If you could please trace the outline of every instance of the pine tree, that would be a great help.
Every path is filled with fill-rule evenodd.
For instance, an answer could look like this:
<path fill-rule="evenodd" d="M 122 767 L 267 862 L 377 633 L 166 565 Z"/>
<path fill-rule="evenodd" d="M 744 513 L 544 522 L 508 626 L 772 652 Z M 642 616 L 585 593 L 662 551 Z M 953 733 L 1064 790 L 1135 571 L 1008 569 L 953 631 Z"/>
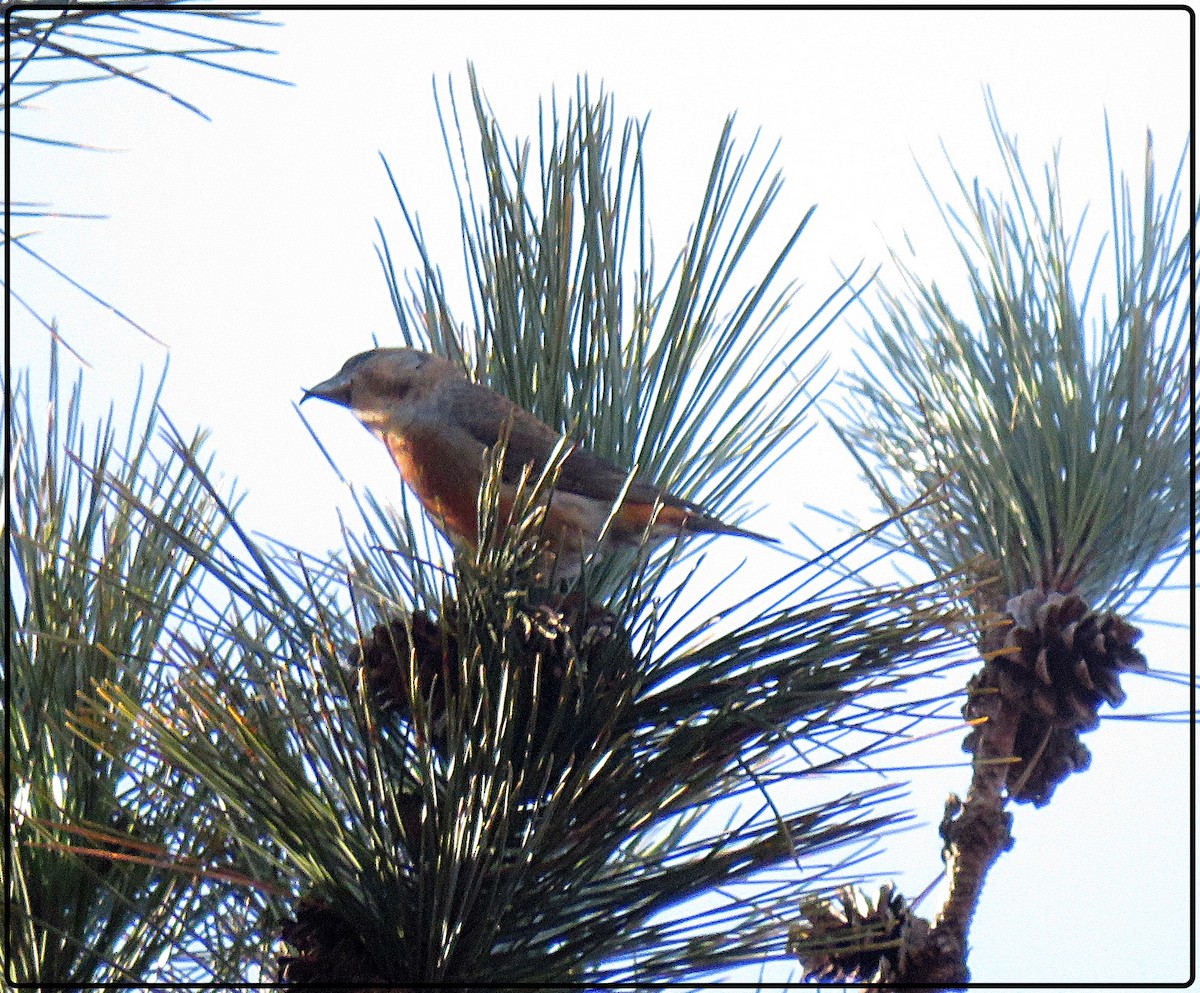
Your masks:
<path fill-rule="evenodd" d="M 1118 671 L 1138 667 L 1129 626 L 1114 614 L 1165 551 L 1179 548 L 1179 474 L 1166 473 L 1172 502 L 1137 549 L 1103 544 L 1109 532 L 1058 490 L 1029 497 L 1000 473 L 1016 503 L 987 504 L 952 481 L 972 478 L 963 425 L 931 433 L 925 402 L 905 409 L 867 375 L 858 381 L 867 414 L 845 431 L 873 473 L 875 458 L 894 467 L 883 494 L 936 577 L 925 585 L 877 585 L 849 564 L 868 538 L 804 561 L 753 591 L 707 567 L 700 542 L 648 556 L 591 563 L 570 591 L 542 589 L 535 571 L 541 501 L 555 474 L 531 480 L 514 521 L 500 519 L 494 472 L 480 494 L 480 548 L 452 553 L 432 534 L 414 503 L 391 508 L 360 492 L 342 551 L 291 548 L 248 532 L 200 434 L 179 432 L 152 397 L 119 432 L 112 415 L 92 433 L 79 415 L 83 377 L 65 398 L 55 354 L 44 430 L 36 419 L 28 378 L 18 378 L 9 415 L 14 451 L 5 670 L 15 808 L 11 979 L 21 982 L 322 982 L 342 989 L 707 982 L 741 966 L 800 957 L 811 974 L 836 981 L 963 980 L 967 920 L 932 931 L 888 885 L 866 902 L 858 861 L 904 818 L 897 787 L 828 788 L 828 773 L 870 765 L 903 714 L 872 701 L 960 662 L 958 633 L 973 631 L 987 660 L 967 698 L 979 790 L 991 801 L 1047 800 L 1063 767 L 1045 759 L 1068 737 L 1090 727 L 1099 701 L 1119 702 Z M 476 162 L 453 96 L 443 121 L 461 206 L 468 300 L 455 298 L 402 197 L 421 268 L 398 273 L 386 238 L 380 254 L 404 342 L 438 352 L 589 447 L 734 521 L 757 479 L 803 441 L 824 376 L 814 345 L 862 291 L 852 274 L 801 320 L 795 286 L 777 284 L 810 216 L 802 217 L 744 296 L 728 297 L 779 193 L 780 177 L 735 151 L 732 120 L 721 135 L 693 230 L 664 278 L 656 274 L 643 179 L 643 123 L 615 127 L 613 99 L 581 85 L 564 112 L 549 106 L 536 147 L 506 140 L 472 74 L 470 116 L 479 140 Z M 1180 261 L 1160 223 L 1150 225 L 1121 292 L 1118 344 L 1101 335 L 1102 368 L 1144 398 L 1111 414 L 1153 427 L 1126 469 L 1183 465 L 1180 409 L 1157 401 L 1182 378 L 1179 319 Z M 1017 347 L 1028 324 L 1048 329 L 1069 300 L 1057 214 L 1045 231 L 1051 281 L 1040 284 L 996 247 L 1003 307 L 979 283 L 981 306 Z M 896 297 L 872 332 L 891 371 L 925 397 L 932 367 L 909 358 L 932 348 L 950 382 L 973 383 L 926 341 L 976 342 L 933 292 L 917 295 L 925 326 L 917 334 Z M 1078 644 L 1082 631 L 1116 650 L 1099 662 L 1039 663 Z M 1036 430 L 998 452 L 976 447 L 991 469 L 1038 451 Z M 1083 347 L 1062 356 L 1048 335 L 1033 365 L 1088 370 Z M 1045 773 L 1017 778 L 985 758 L 1006 748 Z M 956 827 L 948 814 L 946 845 L 960 865 L 980 864 Z M 938 395 L 937 411 L 974 410 L 985 423 L 995 406 Z M 1101 517 L 1132 490 L 1079 499 Z M 1027 368 L 1005 355 L 1006 390 Z M 911 451 L 935 451 L 932 466 L 906 464 Z M 968 511 L 1017 505 L 1017 519 Z M 1008 321 L 1014 300 L 1039 319 Z"/>
<path fill-rule="evenodd" d="M 746 600 L 696 588 L 695 550 L 595 565 L 567 595 L 538 588 L 531 575 L 542 478 L 515 526 L 499 527 L 494 484 L 482 489 L 480 550 L 443 559 L 411 515 L 364 501 L 362 531 L 347 530 L 347 557 L 323 558 L 257 541 L 244 531 L 198 450 L 172 429 L 162 477 L 144 492 L 136 459 L 120 459 L 132 478 L 94 458 L 75 470 L 133 521 L 98 557 L 77 551 L 83 539 L 55 521 L 18 533 L 29 604 L 64 559 L 105 592 L 90 563 L 119 559 L 148 536 L 165 542 L 161 560 L 187 564 L 188 582 L 150 601 L 163 610 L 149 642 L 103 649 L 112 669 L 87 668 L 82 703 L 63 693 L 51 704 L 95 759 L 129 787 L 117 804 L 134 826 L 185 810 L 184 832 L 196 851 L 161 835 L 118 837 L 91 815 L 27 818 L 45 839 L 17 846 L 77 871 L 97 854 L 72 844 L 73 832 L 109 849 L 109 862 L 156 868 L 190 893 L 182 938 L 144 974 L 149 978 L 244 979 L 245 950 L 287 942 L 274 971 L 261 959 L 259 977 L 345 986 L 471 985 L 692 979 L 787 955 L 785 919 L 805 891 L 849 881 L 850 861 L 900 816 L 893 789 L 877 787 L 784 807 L 767 784 L 820 778 L 841 765 L 847 706 L 870 684 L 894 686 L 948 661 L 953 611 L 937 588 L 852 588 L 836 582 L 828 561 L 806 562 Z M 428 258 L 406 299 L 390 274 L 402 329 L 411 342 L 445 353 L 589 446 L 724 514 L 804 432 L 813 370 L 804 368 L 815 336 L 855 295 L 846 282 L 794 333 L 775 333 L 794 292 L 771 284 L 808 220 L 802 219 L 763 278 L 725 314 L 720 294 L 776 197 L 780 179 L 759 175 L 748 198 L 740 195 L 749 160 L 735 157 L 727 126 L 692 237 L 665 282 L 657 283 L 641 200 L 641 128 L 628 124 L 615 151 L 610 98 L 580 96 L 542 137 L 539 183 L 528 182 L 528 149 L 508 146 L 471 80 L 487 194 L 481 209 L 464 189 L 467 253 L 475 279 L 468 339 Z M 65 503 L 67 483 L 29 447 L 24 472 L 52 508 Z M 50 624 L 26 612 L 17 628 L 17 653 L 33 668 Z M 63 598 L 46 609 L 68 625 L 80 602 Z M 81 667 L 78 644 L 53 669 Z M 175 507 L 155 502 L 162 491 L 186 494 Z M 47 924 L 30 913 L 30 937 Z M 47 975 L 36 959 L 25 975 Z"/>
<path fill-rule="evenodd" d="M 1185 150 L 1165 195 L 1158 192 L 1152 140 L 1147 136 L 1140 214 L 1128 178 L 1115 172 L 1110 141 L 1112 298 L 1089 310 L 1105 250 L 1103 241 L 1081 271 L 1082 222 L 1070 233 L 1056 161 L 1046 169 L 1044 199 L 1039 198 L 989 94 L 988 116 L 1011 185 L 1002 195 L 984 191 L 955 173 L 963 203 L 940 206 L 964 264 L 976 315 L 961 317 L 945 299 L 941 283 L 923 278 L 897 258 L 905 292 L 882 291 L 882 312 L 861 337 L 874 357 L 853 379 L 841 429 L 886 507 L 919 506 L 901 519 L 913 549 L 936 575 L 966 568 L 976 577 L 964 590 L 982 665 L 969 682 L 962 716 L 973 726 L 962 746 L 974 759 L 966 798 L 950 797 L 941 829 L 951 893 L 931 929 L 891 893 L 863 913 L 854 902 L 840 914 L 817 904 L 811 932 L 830 933 L 861 923 L 905 936 L 874 971 L 854 959 L 821 963 L 831 975 L 864 974 L 883 982 L 959 985 L 969 980 L 967 936 L 989 869 L 1013 843 L 1011 803 L 1045 806 L 1067 776 L 1087 770 L 1091 756 L 1079 737 L 1100 727 L 1100 707 L 1123 704 L 1122 674 L 1148 672 L 1148 661 L 1136 646 L 1142 632 L 1122 614 L 1144 604 L 1187 556 L 1193 500 L 1194 394 L 1189 398 L 1191 232 L 1177 233 Z"/>

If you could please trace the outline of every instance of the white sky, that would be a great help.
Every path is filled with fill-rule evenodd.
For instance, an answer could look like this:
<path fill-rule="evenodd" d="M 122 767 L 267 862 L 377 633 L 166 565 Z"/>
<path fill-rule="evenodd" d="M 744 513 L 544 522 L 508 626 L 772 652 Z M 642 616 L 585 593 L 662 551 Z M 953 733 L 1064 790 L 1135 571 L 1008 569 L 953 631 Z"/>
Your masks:
<path fill-rule="evenodd" d="M 787 178 L 766 242 L 777 245 L 812 202 L 819 207 L 788 272 L 806 285 L 795 313 L 806 316 L 835 285 L 834 267 L 877 266 L 910 235 L 922 270 L 952 284 L 959 278 L 947 237 L 913 161 L 919 161 L 945 198 L 954 191 L 938 142 L 944 142 L 960 172 L 1000 188 L 1004 181 L 986 120 L 982 88 L 988 85 L 1034 176 L 1061 139 L 1061 173 L 1072 216 L 1089 200 L 1093 246 L 1107 214 L 1103 113 L 1108 112 L 1118 166 L 1140 178 L 1145 130 L 1153 129 L 1162 184 L 1168 182 L 1188 133 L 1188 15 L 1179 11 L 593 11 L 278 11 L 281 27 L 239 33 L 280 56 L 241 63 L 297 84 L 287 88 L 159 63 L 147 75 L 203 107 L 209 123 L 127 83 L 67 88 L 42 100 L 39 116 L 18 127 L 121 151 L 92 153 L 13 145 L 13 196 L 111 216 L 104 221 L 43 220 L 31 245 L 170 344 L 171 368 L 164 405 L 177 425 L 210 427 L 219 467 L 248 493 L 242 516 L 251 526 L 315 551 L 338 544 L 334 506 L 345 497 L 292 408 L 302 388 L 330 375 L 347 356 L 398 336 L 375 251 L 377 217 L 405 265 L 415 261 L 378 155 L 384 153 L 454 287 L 460 262 L 455 208 L 430 85 L 452 75 L 464 117 L 469 107 L 465 65 L 470 58 L 508 137 L 534 135 L 538 98 L 572 97 L 579 74 L 616 95 L 617 118 L 651 116 L 646 148 L 648 203 L 663 272 L 697 208 L 723 119 L 736 110 L 739 149 L 761 128 L 760 151 L 781 142 L 775 163 Z M 1016 809 L 1016 846 L 992 872 L 972 933 L 971 967 L 978 982 L 1180 982 L 1187 978 L 1187 737 L 1185 727 L 1109 721 L 1084 741 L 1095 755 L 1090 773 L 1067 781 L 1046 810 Z M 165 352 L 14 255 L 14 288 L 39 304 L 90 362 L 87 393 L 98 405 L 126 392 L 139 366 L 160 369 Z M 867 518 L 871 504 L 844 454 L 818 436 L 754 495 L 757 529 L 787 535 L 793 523 L 822 540 L 833 540 L 829 525 L 796 499 Z M 908 896 L 921 892 L 940 867 L 936 826 L 946 792 L 967 787 L 967 769 L 914 774 L 913 804 L 924 825 L 889 849 L 887 861 Z M 383 450 L 344 411 L 305 410 L 344 472 L 384 495 L 399 485 Z M 1142 645 L 1152 665 L 1179 672 L 1187 667 L 1187 631 L 1151 625 Z M 14 307 L 12 369 L 44 365 L 47 335 Z M 1186 707 L 1185 695 L 1148 680 L 1128 680 L 1127 714 Z M 1186 625 L 1186 590 L 1159 595 L 1149 615 Z M 847 365 L 855 320 L 833 328 L 825 343 L 839 364 Z M 940 738 L 927 761 L 963 762 L 956 735 Z"/>

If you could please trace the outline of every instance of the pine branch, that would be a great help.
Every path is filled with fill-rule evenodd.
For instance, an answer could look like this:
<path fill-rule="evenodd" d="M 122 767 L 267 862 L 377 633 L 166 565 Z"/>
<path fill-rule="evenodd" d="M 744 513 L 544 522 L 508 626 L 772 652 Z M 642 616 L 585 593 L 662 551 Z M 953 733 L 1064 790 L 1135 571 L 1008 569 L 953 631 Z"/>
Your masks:
<path fill-rule="evenodd" d="M 165 693 L 171 677 L 153 658 L 179 612 L 185 610 L 199 577 L 198 560 L 221 539 L 221 526 L 203 492 L 178 459 L 159 460 L 151 444 L 161 383 L 149 399 L 138 389 L 124 445 L 111 413 L 92 435 L 80 419 L 81 380 L 64 403 L 58 380 L 58 349 L 52 349 L 47 423 L 40 433 L 35 426 L 27 377 L 17 382 L 11 409 L 15 454 L 12 525 L 8 617 L 13 625 L 6 633 L 10 744 L 17 823 L 12 864 L 12 973 L 19 981 L 85 984 L 179 978 L 159 965 L 161 955 L 195 939 L 196 922 L 221 912 L 202 874 L 163 870 L 163 865 L 216 867 L 225 863 L 226 838 L 210 796 L 196 782 L 112 730 L 110 714 L 94 713 L 89 734 L 75 735 L 80 701 L 98 680 L 110 683 L 139 705 Z M 194 458 L 202 441 L 196 437 L 186 446 Z M 181 549 L 182 536 L 196 555 Z"/>
<path fill-rule="evenodd" d="M 276 54 L 267 49 L 235 39 L 224 29 L 237 25 L 239 31 L 266 24 L 257 13 L 186 7 L 169 9 L 182 0 L 136 0 L 125 4 L 64 5 L 61 9 L 31 8 L 16 11 L 6 4 L 4 14 L 10 70 L 0 85 L 0 91 L 12 113 L 21 113 L 20 120 L 32 125 L 35 100 L 62 87 L 109 81 L 122 81 L 167 98 L 171 102 L 207 120 L 203 110 L 165 85 L 158 85 L 143 66 L 168 61 L 224 71 L 262 81 L 288 85 L 282 80 L 250 70 L 239 64 L 248 57 Z M 47 270 L 145 336 L 161 344 L 145 327 L 25 244 L 22 233 L 0 230 L 0 238 L 8 238 Z M 10 136 L 15 139 L 79 151 L 95 149 L 69 137 L 51 137 L 23 125 Z M 48 218 L 95 215 L 67 214 L 38 206 L 12 216 Z M 39 304 L 22 301 L 23 306 L 44 326 L 50 327 Z M 212 33 L 185 29 L 184 25 L 213 25 Z"/>
<path fill-rule="evenodd" d="M 874 960 L 881 981 L 958 987 L 967 981 L 968 932 L 989 869 L 1012 844 L 1007 800 L 1043 806 L 1066 776 L 1087 769 L 1091 755 L 1078 736 L 1099 726 L 1098 707 L 1123 703 L 1122 672 L 1147 672 L 1147 661 L 1134 646 L 1142 632 L 1116 615 L 1163 562 L 1177 563 L 1187 541 L 1193 491 L 1187 361 L 1190 234 L 1175 235 L 1181 213 L 1179 169 L 1165 197 L 1157 194 L 1151 141 L 1147 145 L 1141 223 L 1135 225 L 1129 184 L 1116 178 L 1109 142 L 1113 262 L 1112 311 L 1103 295 L 1099 320 L 1087 311 L 1103 252 L 1097 248 L 1081 291 L 1076 281 L 1083 222 L 1068 235 L 1055 161 L 1046 171 L 1045 203 L 1039 200 L 988 95 L 988 113 L 1009 180 L 1008 201 L 954 175 L 966 209 L 939 205 L 964 262 L 978 317 L 972 322 L 955 314 L 939 287 L 897 261 L 909 291 L 903 296 L 883 291 L 883 318 L 872 316 L 872 335 L 865 338 L 883 370 L 860 372 L 852 382 L 850 413 L 839 430 L 888 508 L 937 493 L 904 521 L 916 551 L 937 574 L 968 568 L 980 581 L 966 587 L 984 666 L 970 681 L 964 715 L 973 726 L 963 747 L 975 758 L 967 799 L 950 798 L 942 831 L 951 895 L 932 927 L 891 902 L 841 917 L 844 928 L 882 914 L 907 935 Z M 818 908 L 818 919 L 829 932 L 830 910 Z"/>

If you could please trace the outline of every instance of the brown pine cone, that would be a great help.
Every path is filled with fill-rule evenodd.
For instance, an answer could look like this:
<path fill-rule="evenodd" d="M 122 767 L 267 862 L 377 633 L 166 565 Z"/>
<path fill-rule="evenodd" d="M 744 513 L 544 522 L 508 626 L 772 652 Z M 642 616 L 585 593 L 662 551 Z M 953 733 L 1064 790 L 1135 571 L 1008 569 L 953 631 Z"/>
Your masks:
<path fill-rule="evenodd" d="M 837 892 L 838 909 L 832 898 L 811 898 L 800 907 L 806 919 L 790 928 L 788 951 L 799 959 L 805 970 L 803 981 L 841 984 L 874 981 L 895 971 L 901 950 L 901 933 L 912 915 L 904 898 L 889 883 L 880 887 L 878 900 L 873 904 L 850 887 L 844 887 Z"/>
<path fill-rule="evenodd" d="M 995 719 L 1002 707 L 1016 708 L 1019 718 L 1013 751 L 1022 762 L 1008 777 L 1010 798 L 1043 806 L 1057 785 L 1073 772 L 1085 770 L 1091 757 L 1078 736 L 1098 727 L 1101 702 L 1117 707 L 1126 699 L 1119 682 L 1122 671 L 1146 672 L 1146 659 L 1134 646 L 1142 632 L 1110 612 L 1094 612 L 1079 596 L 1032 589 L 1009 601 L 1007 608 L 1012 624 L 1005 633 L 1004 651 L 994 654 L 970 682 L 964 716 L 970 721 L 984 716 Z M 976 726 L 964 741 L 964 750 L 976 755 L 987 730 Z"/>

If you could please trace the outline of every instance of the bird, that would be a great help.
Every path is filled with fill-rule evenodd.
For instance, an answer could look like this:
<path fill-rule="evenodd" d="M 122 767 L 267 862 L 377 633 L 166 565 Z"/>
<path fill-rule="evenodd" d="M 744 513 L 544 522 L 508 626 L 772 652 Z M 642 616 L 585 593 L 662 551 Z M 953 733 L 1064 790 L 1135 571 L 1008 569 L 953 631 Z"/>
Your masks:
<path fill-rule="evenodd" d="M 460 365 L 433 354 L 408 347 L 381 347 L 352 356 L 335 375 L 304 391 L 301 400 L 322 399 L 348 409 L 384 444 L 401 475 L 439 531 L 456 547 L 477 548 L 479 539 L 477 505 L 489 450 L 506 441 L 500 473 L 499 510 L 505 520 L 511 512 L 525 466 L 536 480 L 564 439 L 561 434 L 507 397 L 470 379 Z M 630 473 L 577 442 L 566 448 L 551 492 L 542 529 L 543 554 L 549 559 L 556 580 L 568 581 L 578 576 L 584 560 L 595 551 L 603 555 L 619 548 L 648 550 L 675 537 L 707 534 L 732 535 L 774 544 L 778 539 L 724 523 L 698 506 Z"/>

